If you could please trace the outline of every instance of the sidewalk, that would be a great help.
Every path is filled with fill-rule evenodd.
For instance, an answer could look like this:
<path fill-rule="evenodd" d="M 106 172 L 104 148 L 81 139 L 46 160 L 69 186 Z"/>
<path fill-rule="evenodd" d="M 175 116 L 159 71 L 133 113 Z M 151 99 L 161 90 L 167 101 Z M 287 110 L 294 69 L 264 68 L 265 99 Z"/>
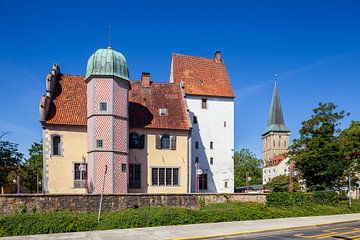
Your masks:
<path fill-rule="evenodd" d="M 75 239 L 87 239 L 96 240 L 100 239 L 113 240 L 117 239 L 126 240 L 139 240 L 178 239 L 176 240 L 212 237 L 219 237 L 229 235 L 241 234 L 284 229 L 304 227 L 308 227 L 318 225 L 330 224 L 342 222 L 360 221 L 360 214 L 347 214 L 343 215 L 336 215 L 309 217 L 287 218 L 278 219 L 260 220 L 247 221 L 229 222 L 204 224 L 200 224 L 173 226 L 142 228 L 111 230 L 71 233 L 67 233 L 43 235 L 37 235 L 17 237 L 6 237 L 0 239 L 30 239 L 43 240 L 48 239 L 52 240 Z"/>

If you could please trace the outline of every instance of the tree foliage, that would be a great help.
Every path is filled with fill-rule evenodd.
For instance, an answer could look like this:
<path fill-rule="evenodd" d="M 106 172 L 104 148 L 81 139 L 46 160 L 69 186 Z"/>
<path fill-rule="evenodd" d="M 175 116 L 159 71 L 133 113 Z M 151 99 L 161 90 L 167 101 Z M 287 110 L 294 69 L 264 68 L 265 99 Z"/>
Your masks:
<path fill-rule="evenodd" d="M 350 161 L 351 167 L 348 171 L 355 172 L 360 172 L 360 121 L 352 121 L 349 127 L 348 128 L 343 130 L 340 135 L 340 142 L 344 158 Z"/>
<path fill-rule="evenodd" d="M 234 168 L 235 186 L 239 187 L 241 186 L 256 184 L 261 184 L 262 182 L 262 160 L 257 158 L 249 149 L 241 149 L 240 151 L 236 151 L 234 155 Z"/>
<path fill-rule="evenodd" d="M 28 188 L 31 192 L 33 192 L 37 190 L 38 181 L 41 181 L 42 177 L 43 160 L 43 150 L 42 145 L 43 144 L 34 142 L 29 150 L 29 157 L 22 166 L 21 173 L 22 184 Z"/>
<path fill-rule="evenodd" d="M 291 159 L 296 162 L 296 167 L 300 172 L 302 179 L 305 179 L 307 187 L 311 190 L 320 190 L 335 186 L 341 179 L 345 170 L 349 167 L 349 161 L 344 158 L 341 143 L 339 139 L 339 135 L 341 131 L 338 126 L 343 118 L 349 114 L 344 111 L 336 111 L 337 106 L 332 103 L 319 103 L 319 106 L 313 110 L 313 114 L 310 119 L 302 122 L 302 126 L 300 130 L 300 137 L 294 140 L 293 144 L 290 148 L 289 154 Z"/>
<path fill-rule="evenodd" d="M 280 175 L 273 178 L 264 186 L 266 190 L 267 189 L 270 190 L 273 192 L 287 192 L 289 191 L 290 183 L 290 179 L 289 175 Z M 300 189 L 300 185 L 297 181 L 295 177 L 294 180 L 294 191 L 298 191 Z"/>
<path fill-rule="evenodd" d="M 18 145 L 8 141 L 3 140 L 5 133 L 4 133 L 0 135 L 0 186 L 4 186 L 8 184 L 9 182 L 9 174 L 13 173 L 18 171 L 22 160 L 23 156 L 22 154 L 18 152 Z"/>

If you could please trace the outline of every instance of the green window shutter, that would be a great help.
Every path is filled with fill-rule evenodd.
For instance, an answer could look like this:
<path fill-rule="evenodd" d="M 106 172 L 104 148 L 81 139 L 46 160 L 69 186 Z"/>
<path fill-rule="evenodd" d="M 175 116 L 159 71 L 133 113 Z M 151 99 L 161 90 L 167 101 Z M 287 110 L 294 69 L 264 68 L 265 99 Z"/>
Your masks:
<path fill-rule="evenodd" d="M 161 135 L 157 135 L 156 138 L 156 149 L 161 149 Z"/>
<path fill-rule="evenodd" d="M 171 148 L 172 150 L 176 150 L 176 136 L 172 136 L 171 139 Z"/>

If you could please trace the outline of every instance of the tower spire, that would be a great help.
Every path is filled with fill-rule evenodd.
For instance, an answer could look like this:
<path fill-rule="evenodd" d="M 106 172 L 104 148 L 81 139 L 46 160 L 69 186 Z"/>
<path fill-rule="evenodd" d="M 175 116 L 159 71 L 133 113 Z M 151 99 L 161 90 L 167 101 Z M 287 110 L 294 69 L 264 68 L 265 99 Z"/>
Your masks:
<path fill-rule="evenodd" d="M 280 99 L 277 87 L 277 74 L 275 74 L 274 90 L 273 91 L 272 100 L 269 113 L 269 117 L 268 120 L 267 127 L 263 133 L 263 135 L 267 134 L 267 133 L 272 131 L 277 132 L 290 132 L 290 131 L 285 125 L 281 106 Z"/>

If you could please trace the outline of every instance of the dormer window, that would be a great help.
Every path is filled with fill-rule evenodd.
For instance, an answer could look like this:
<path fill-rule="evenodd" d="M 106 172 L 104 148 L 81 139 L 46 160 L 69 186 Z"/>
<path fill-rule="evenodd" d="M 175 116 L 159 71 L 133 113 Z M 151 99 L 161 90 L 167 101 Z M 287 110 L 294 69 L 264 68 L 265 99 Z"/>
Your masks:
<path fill-rule="evenodd" d="M 105 102 L 100 102 L 100 111 L 107 111 L 107 103 Z"/>
<path fill-rule="evenodd" d="M 168 114 L 167 109 L 168 108 L 160 108 L 159 111 L 159 115 L 162 116 L 166 116 Z"/>

